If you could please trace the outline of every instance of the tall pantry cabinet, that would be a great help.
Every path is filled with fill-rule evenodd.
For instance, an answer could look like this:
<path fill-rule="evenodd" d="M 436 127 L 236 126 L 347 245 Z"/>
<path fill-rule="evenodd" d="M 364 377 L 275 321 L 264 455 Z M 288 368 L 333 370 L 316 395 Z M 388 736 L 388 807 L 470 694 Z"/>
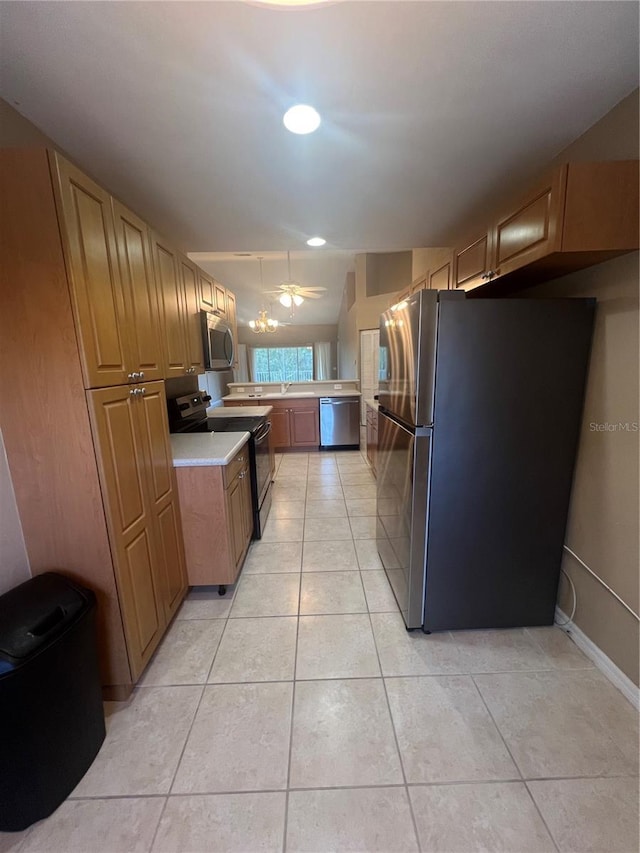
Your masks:
<path fill-rule="evenodd" d="M 58 155 L 34 150 L 3 150 L 0 162 L 2 286 L 0 383 L 3 433 L 32 573 L 58 568 L 94 589 L 99 601 L 99 644 L 103 683 L 114 698 L 125 697 L 146 665 L 186 590 L 183 544 L 167 427 L 163 377 L 167 374 L 163 344 L 161 306 L 157 298 L 151 238 L 147 225 Z"/>

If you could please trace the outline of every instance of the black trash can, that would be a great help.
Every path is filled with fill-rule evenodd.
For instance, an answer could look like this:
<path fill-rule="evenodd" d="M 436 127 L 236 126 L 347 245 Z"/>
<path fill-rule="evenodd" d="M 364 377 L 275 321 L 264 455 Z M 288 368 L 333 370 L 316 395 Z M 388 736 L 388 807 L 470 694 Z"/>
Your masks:
<path fill-rule="evenodd" d="M 95 617 L 96 603 L 94 594 L 55 572 L 38 575 L 0 597 L 0 831 L 18 831 L 51 814 L 72 791 L 92 763 L 105 737 L 105 727 L 97 659 Z"/>

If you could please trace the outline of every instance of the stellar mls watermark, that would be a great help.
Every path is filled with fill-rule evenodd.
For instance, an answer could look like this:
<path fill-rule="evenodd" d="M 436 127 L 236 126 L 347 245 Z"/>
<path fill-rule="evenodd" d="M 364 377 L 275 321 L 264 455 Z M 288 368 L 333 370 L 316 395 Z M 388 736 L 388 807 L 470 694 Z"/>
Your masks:
<path fill-rule="evenodd" d="M 639 431 L 640 427 L 638 422 L 630 422 L 590 422 L 589 426 L 590 432 L 625 432 L 636 433 Z"/>

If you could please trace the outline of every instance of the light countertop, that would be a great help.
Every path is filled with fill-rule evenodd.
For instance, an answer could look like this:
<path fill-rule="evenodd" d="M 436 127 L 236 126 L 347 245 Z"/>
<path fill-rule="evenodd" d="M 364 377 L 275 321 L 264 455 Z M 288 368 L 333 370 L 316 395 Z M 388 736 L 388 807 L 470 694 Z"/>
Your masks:
<path fill-rule="evenodd" d="M 207 411 L 207 416 L 212 418 L 225 417 L 239 417 L 266 416 L 271 413 L 273 407 L 269 405 L 263 406 L 230 406 L 210 408 Z M 230 398 L 224 398 L 229 400 Z"/>
<path fill-rule="evenodd" d="M 250 394 L 236 394 L 228 395 L 222 398 L 225 402 L 237 400 L 242 401 L 252 400 L 291 399 L 318 399 L 326 397 L 361 397 L 361 392 L 357 390 L 333 390 L 328 392 L 324 391 L 287 392 L 283 393 L 279 392 L 267 392 L 260 394 L 248 395 Z"/>
<path fill-rule="evenodd" d="M 365 404 L 369 406 L 376 411 L 378 411 L 379 405 L 378 401 L 373 399 L 365 399 Z"/>
<path fill-rule="evenodd" d="M 250 437 L 250 433 L 246 432 L 218 432 L 179 434 L 170 435 L 174 467 L 186 467 L 223 466 L 229 463 Z"/>

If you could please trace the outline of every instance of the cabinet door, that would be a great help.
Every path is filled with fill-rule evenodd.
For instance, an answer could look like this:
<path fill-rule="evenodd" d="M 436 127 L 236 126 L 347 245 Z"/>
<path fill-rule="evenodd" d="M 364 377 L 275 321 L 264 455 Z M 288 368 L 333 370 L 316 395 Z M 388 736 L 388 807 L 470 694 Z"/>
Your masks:
<path fill-rule="evenodd" d="M 198 272 L 199 296 L 202 310 L 213 311 L 215 306 L 214 301 L 214 287 L 212 279 L 205 274 L 199 267 Z"/>
<path fill-rule="evenodd" d="M 544 257 L 552 252 L 561 249 L 562 227 L 567 169 L 564 167 L 555 171 L 550 179 L 537 188 L 522 204 L 498 220 L 495 231 L 495 275 L 500 276 L 513 271 Z"/>
<path fill-rule="evenodd" d="M 444 265 L 433 271 L 428 273 L 428 288 L 438 290 L 447 290 L 451 288 L 452 280 L 452 261 L 447 261 Z"/>
<path fill-rule="evenodd" d="M 454 253 L 454 259 L 455 275 L 454 280 L 455 288 L 470 290 L 485 283 L 492 264 L 492 235 L 488 231 L 461 249 L 456 249 Z"/>
<path fill-rule="evenodd" d="M 183 294 L 185 331 L 187 354 L 187 369 L 195 373 L 204 373 L 204 366 L 201 325 L 200 319 L 196 266 L 186 258 L 179 256 L 179 270 Z"/>
<path fill-rule="evenodd" d="M 304 446 L 319 446 L 319 411 L 317 406 L 311 408 L 295 408 L 290 410 L 291 419 L 291 447 Z"/>
<path fill-rule="evenodd" d="M 157 235 L 153 235 L 152 240 L 154 267 L 158 292 L 163 334 L 164 356 L 164 377 L 169 378 L 185 375 L 187 367 L 187 360 L 184 319 L 183 289 L 180 285 L 176 252 Z"/>
<path fill-rule="evenodd" d="M 236 571 L 241 561 L 244 549 L 245 531 L 243 478 L 238 475 L 234 478 L 227 491 L 227 506 L 230 523 L 230 529 L 232 561 Z"/>
<path fill-rule="evenodd" d="M 214 311 L 221 316 L 226 316 L 226 290 L 222 285 L 215 281 L 214 282 Z"/>
<path fill-rule="evenodd" d="M 171 618 L 184 597 L 187 586 L 183 539 L 179 514 L 177 492 L 168 429 L 164 383 L 156 382 L 142 386 L 142 393 L 138 402 L 147 464 L 149 500 L 156 529 L 158 575 L 161 586 L 161 596 L 167 622 Z"/>
<path fill-rule="evenodd" d="M 110 196 L 73 166 L 55 153 L 51 159 L 58 210 L 83 373 L 85 388 L 107 387 L 127 383 L 128 359 L 124 297 L 119 272 Z"/>
<path fill-rule="evenodd" d="M 269 417 L 272 423 L 273 449 L 283 448 L 287 448 L 291 446 L 291 440 L 289 411 L 286 409 L 276 409 L 275 406 Z"/>
<path fill-rule="evenodd" d="M 231 291 L 226 291 L 226 299 L 227 319 L 232 331 L 234 350 L 234 367 L 237 367 L 238 363 L 237 357 L 238 351 L 237 321 L 236 304 L 235 296 Z"/>
<path fill-rule="evenodd" d="M 113 206 L 120 275 L 123 288 L 127 321 L 126 329 L 131 357 L 129 365 L 130 371 L 142 372 L 144 380 L 158 380 L 163 378 L 162 351 L 158 303 L 148 228 L 144 222 L 114 199 Z"/>
<path fill-rule="evenodd" d="M 94 442 L 99 466 L 101 487 L 105 508 L 129 660 L 134 680 L 138 677 L 151 656 L 163 632 L 165 619 L 155 565 L 154 531 L 153 514 L 148 499 L 145 440 L 141 426 L 139 396 L 133 396 L 138 389 L 130 389 L 126 386 L 86 392 L 94 434 Z"/>

